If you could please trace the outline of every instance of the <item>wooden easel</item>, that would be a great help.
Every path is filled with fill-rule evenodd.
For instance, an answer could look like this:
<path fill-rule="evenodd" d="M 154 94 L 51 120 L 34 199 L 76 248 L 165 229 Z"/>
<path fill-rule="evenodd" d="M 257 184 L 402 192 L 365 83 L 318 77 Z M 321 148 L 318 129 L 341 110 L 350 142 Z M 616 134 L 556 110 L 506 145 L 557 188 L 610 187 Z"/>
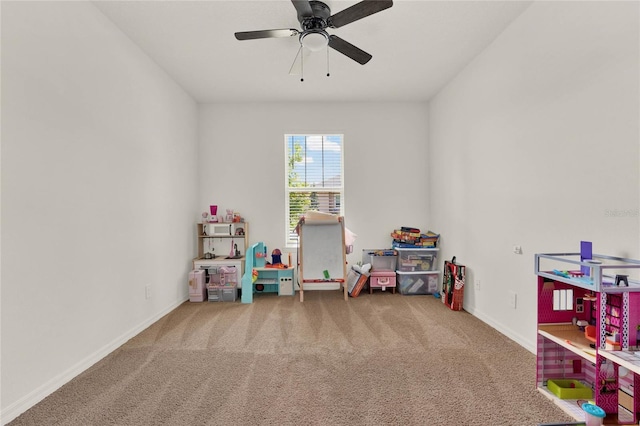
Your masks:
<path fill-rule="evenodd" d="M 348 301 L 348 292 L 346 282 L 347 274 L 346 261 L 345 230 L 343 216 L 328 216 L 317 219 L 301 219 L 296 228 L 299 236 L 298 259 L 299 269 L 298 273 L 300 292 L 300 301 L 304 302 L 304 289 L 305 283 L 339 283 L 344 293 L 344 299 Z"/>

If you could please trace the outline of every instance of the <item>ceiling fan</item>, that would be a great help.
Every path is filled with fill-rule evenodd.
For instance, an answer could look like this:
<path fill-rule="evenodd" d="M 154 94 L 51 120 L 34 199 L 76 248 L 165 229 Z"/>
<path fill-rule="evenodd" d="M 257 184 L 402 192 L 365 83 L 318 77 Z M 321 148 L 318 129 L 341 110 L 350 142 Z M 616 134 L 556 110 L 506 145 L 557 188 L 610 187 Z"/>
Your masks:
<path fill-rule="evenodd" d="M 237 40 L 245 40 L 299 36 L 300 44 L 312 51 L 318 51 L 328 46 L 363 65 L 367 63 L 373 56 L 337 36 L 326 32 L 326 28 L 338 28 L 391 7 L 394 1 L 389 0 L 364 0 L 331 16 L 330 8 L 324 3 L 316 0 L 291 0 L 297 12 L 297 18 L 301 26 L 301 30 L 293 29 L 282 29 L 236 32 L 235 36 Z"/>

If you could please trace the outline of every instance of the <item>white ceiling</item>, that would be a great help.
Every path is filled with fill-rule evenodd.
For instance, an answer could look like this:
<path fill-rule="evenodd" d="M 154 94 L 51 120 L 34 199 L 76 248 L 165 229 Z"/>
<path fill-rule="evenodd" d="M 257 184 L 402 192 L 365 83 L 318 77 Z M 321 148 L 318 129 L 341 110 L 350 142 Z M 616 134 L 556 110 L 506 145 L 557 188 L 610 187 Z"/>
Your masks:
<path fill-rule="evenodd" d="M 300 47 L 297 37 L 237 41 L 234 32 L 286 28 L 300 28 L 291 0 L 229 1 L 130 1 L 95 1 L 95 5 L 179 84 L 199 102 L 309 102 L 426 101 L 436 93 L 504 30 L 532 1 L 503 0 L 447 1 L 417 0 L 396 0 L 391 8 L 336 29 L 327 30 L 373 55 L 369 63 L 362 65 L 330 48 L 328 58 L 331 77 L 327 77 L 327 55 L 325 51 L 310 54 L 304 61 L 304 82 L 299 81 L 301 76 L 288 74 Z M 356 1 L 328 0 L 327 5 L 336 13 L 358 2 Z"/>

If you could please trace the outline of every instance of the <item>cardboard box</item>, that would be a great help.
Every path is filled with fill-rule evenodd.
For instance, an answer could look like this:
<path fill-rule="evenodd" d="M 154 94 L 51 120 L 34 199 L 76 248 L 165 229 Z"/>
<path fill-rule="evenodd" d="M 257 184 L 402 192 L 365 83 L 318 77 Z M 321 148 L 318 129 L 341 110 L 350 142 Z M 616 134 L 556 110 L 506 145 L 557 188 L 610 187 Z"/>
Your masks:
<path fill-rule="evenodd" d="M 351 297 L 358 297 L 360 293 L 364 287 L 368 279 L 368 276 L 352 268 L 348 272 L 347 278 L 347 282 L 348 292 Z"/>

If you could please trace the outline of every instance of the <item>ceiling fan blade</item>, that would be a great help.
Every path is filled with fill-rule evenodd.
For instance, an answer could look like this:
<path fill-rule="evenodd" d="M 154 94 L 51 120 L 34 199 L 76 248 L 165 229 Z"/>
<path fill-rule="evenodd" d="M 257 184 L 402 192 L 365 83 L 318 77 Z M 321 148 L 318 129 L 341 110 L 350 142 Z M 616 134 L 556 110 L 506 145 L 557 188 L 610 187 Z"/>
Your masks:
<path fill-rule="evenodd" d="M 363 65 L 367 63 L 372 57 L 371 55 L 355 46 L 338 37 L 334 35 L 330 35 L 328 45 L 339 52 L 359 63 Z"/>
<path fill-rule="evenodd" d="M 371 15 L 391 7 L 393 4 L 393 0 L 364 0 L 329 17 L 328 24 L 330 27 L 337 28 Z"/>
<path fill-rule="evenodd" d="M 297 11 L 298 16 L 298 20 L 301 21 L 305 18 L 313 17 L 313 13 L 311 5 L 308 0 L 291 0 L 293 4 Z"/>
<path fill-rule="evenodd" d="M 262 30 L 258 31 L 238 32 L 234 33 L 237 40 L 250 40 L 255 39 L 270 38 L 289 37 L 298 35 L 299 31 L 295 29 L 277 29 L 273 30 Z"/>

